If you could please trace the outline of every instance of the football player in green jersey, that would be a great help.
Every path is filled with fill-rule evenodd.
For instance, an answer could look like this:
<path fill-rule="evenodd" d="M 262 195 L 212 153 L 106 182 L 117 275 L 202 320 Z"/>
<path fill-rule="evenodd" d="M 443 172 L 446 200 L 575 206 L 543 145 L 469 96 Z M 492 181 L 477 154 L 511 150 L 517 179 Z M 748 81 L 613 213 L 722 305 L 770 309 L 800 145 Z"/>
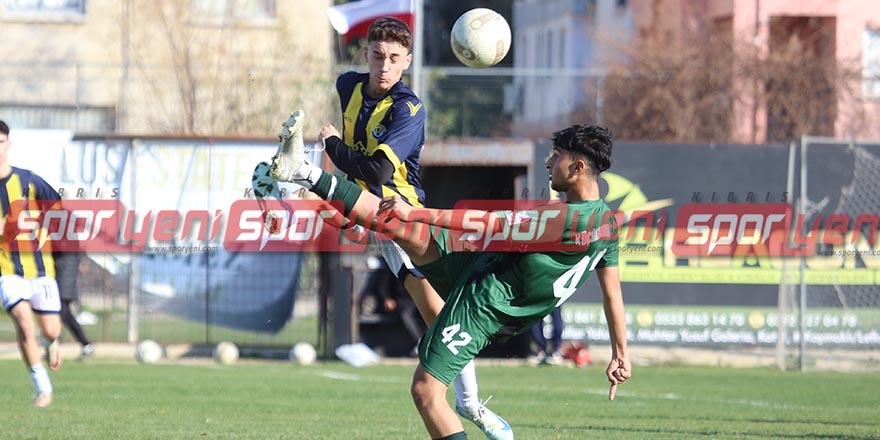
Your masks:
<path fill-rule="evenodd" d="M 378 197 L 398 196 L 411 206 L 424 207 L 425 195 L 420 178 L 420 154 L 425 142 L 426 109 L 420 99 L 401 79 L 412 60 L 413 35 L 407 24 L 398 18 L 382 17 L 371 23 L 363 53 L 369 69 L 367 73 L 347 72 L 338 77 L 336 84 L 341 106 L 343 123 L 341 131 L 332 125 L 323 126 L 320 135 L 328 156 L 337 168 L 346 174 L 346 179 Z M 439 313 L 443 303 L 426 278 L 414 265 L 406 253 L 391 240 L 381 239 L 377 241 L 378 249 L 396 277 L 402 281 L 426 323 L 430 325 Z M 473 363 L 465 366 L 454 381 L 457 412 L 480 427 L 490 440 L 509 440 L 513 438 L 511 429 L 505 420 L 483 405 L 479 398 L 475 367 Z"/>
<path fill-rule="evenodd" d="M 353 222 L 388 235 L 405 250 L 446 302 L 419 345 L 419 364 L 414 375 L 411 390 L 414 402 L 432 439 L 455 440 L 467 438 L 462 425 L 446 399 L 447 388 L 459 371 L 490 343 L 524 332 L 572 295 L 592 271 L 598 273 L 613 355 L 605 373 L 611 383 L 609 398 L 613 400 L 617 387 L 631 377 L 631 365 L 627 354 L 626 327 L 618 267 L 617 225 L 613 213 L 600 197 L 598 175 L 611 166 L 612 134 L 607 129 L 593 125 L 576 125 L 553 134 L 553 153 L 546 162 L 551 188 L 566 195 L 565 204 L 551 203 L 523 213 L 483 212 L 415 208 L 396 196 L 381 199 L 308 163 L 297 149 L 299 142 L 282 142 L 271 166 L 271 175 L 275 180 L 299 183 L 324 199 L 341 201 L 343 206 L 338 222 Z M 482 231 L 484 236 L 496 236 L 513 225 L 537 220 L 541 233 L 525 243 L 512 241 L 507 249 L 477 252 L 464 252 L 461 231 Z"/>

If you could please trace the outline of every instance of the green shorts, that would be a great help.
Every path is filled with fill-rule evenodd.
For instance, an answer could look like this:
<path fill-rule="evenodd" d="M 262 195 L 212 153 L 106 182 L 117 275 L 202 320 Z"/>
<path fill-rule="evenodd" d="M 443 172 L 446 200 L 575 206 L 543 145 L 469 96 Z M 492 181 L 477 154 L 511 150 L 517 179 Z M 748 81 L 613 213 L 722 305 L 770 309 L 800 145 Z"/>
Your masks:
<path fill-rule="evenodd" d="M 505 339 L 522 329 L 514 329 L 504 323 L 505 318 L 498 315 L 490 305 L 492 301 L 508 299 L 513 296 L 510 286 L 498 280 L 492 269 L 498 262 L 497 255 L 474 252 L 450 252 L 448 244 L 448 231 L 435 229 L 434 239 L 440 249 L 441 256 L 438 260 L 418 267 L 445 301 L 445 305 L 437 318 L 423 337 L 419 346 L 419 357 L 424 370 L 448 386 L 467 363 L 491 342 Z"/>

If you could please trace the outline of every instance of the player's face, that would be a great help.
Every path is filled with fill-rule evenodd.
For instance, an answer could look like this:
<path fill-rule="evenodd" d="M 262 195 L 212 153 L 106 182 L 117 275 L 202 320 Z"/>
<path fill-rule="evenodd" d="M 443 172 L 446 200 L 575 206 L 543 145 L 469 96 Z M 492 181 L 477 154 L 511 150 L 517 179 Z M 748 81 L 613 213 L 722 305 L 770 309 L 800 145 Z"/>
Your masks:
<path fill-rule="evenodd" d="M 6 134 L 0 133 L 0 164 L 6 164 L 8 161 L 8 152 L 11 144 Z"/>
<path fill-rule="evenodd" d="M 412 57 L 407 48 L 396 42 L 374 41 L 365 48 L 365 54 L 369 67 L 369 74 L 370 92 L 375 95 L 380 95 L 387 92 L 400 80 L 403 73 L 410 65 Z"/>
<path fill-rule="evenodd" d="M 575 157 L 567 151 L 558 148 L 554 148 L 551 155 L 547 160 L 545 166 L 549 173 L 550 186 L 554 191 L 561 192 L 567 191 L 574 181 L 576 174 L 577 161 Z"/>

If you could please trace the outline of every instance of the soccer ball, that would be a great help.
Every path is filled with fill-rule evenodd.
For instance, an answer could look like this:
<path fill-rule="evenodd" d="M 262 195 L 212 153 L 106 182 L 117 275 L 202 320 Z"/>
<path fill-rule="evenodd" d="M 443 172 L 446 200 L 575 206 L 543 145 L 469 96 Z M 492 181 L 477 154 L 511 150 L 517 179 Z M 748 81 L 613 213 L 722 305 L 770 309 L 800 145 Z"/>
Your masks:
<path fill-rule="evenodd" d="M 163 349 L 155 340 L 145 340 L 140 342 L 139 342 L 136 348 L 136 359 L 139 363 L 146 364 L 154 364 L 159 362 L 163 356 Z"/>
<path fill-rule="evenodd" d="M 505 57 L 509 50 L 511 43 L 511 30 L 505 18 L 491 9 L 477 8 L 469 11 L 460 16 L 452 27 L 450 42 L 452 49 L 458 60 L 469 67 L 482 68 L 495 65 Z"/>
<path fill-rule="evenodd" d="M 309 365 L 315 362 L 317 355 L 315 348 L 310 344 L 306 342 L 299 342 L 291 348 L 289 355 L 291 362 L 301 365 Z"/>
<path fill-rule="evenodd" d="M 213 352 L 213 357 L 216 362 L 220 364 L 227 365 L 233 364 L 239 359 L 239 352 L 238 348 L 234 343 L 227 341 L 218 343 Z"/>

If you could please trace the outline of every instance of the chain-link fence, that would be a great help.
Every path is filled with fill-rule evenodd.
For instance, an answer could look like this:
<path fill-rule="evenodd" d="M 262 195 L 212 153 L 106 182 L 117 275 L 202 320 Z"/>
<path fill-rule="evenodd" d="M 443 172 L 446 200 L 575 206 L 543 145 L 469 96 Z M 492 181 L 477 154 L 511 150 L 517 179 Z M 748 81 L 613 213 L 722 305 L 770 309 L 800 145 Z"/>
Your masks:
<path fill-rule="evenodd" d="M 79 303 L 76 310 L 89 337 L 99 341 L 128 341 L 151 339 L 169 343 L 213 344 L 226 339 L 241 345 L 288 346 L 297 341 L 317 342 L 318 322 L 318 259 L 314 254 L 294 252 L 238 252 L 223 245 L 226 226 L 240 221 L 231 208 L 236 201 L 253 199 L 248 192 L 253 165 L 275 154 L 274 140 L 163 139 L 70 137 L 70 132 L 18 130 L 11 136 L 18 153 L 10 159 L 18 166 L 34 170 L 62 193 L 65 208 L 74 216 L 90 219 L 81 227 L 89 228 L 77 280 Z M 106 211 L 100 201 L 119 203 L 119 230 L 105 237 L 106 228 L 98 223 Z M 2 327 L 0 339 L 10 341 L 16 338 L 11 325 Z M 134 251 L 105 251 L 112 247 L 131 247 Z M 294 185 L 285 193 L 294 198 Z"/>

